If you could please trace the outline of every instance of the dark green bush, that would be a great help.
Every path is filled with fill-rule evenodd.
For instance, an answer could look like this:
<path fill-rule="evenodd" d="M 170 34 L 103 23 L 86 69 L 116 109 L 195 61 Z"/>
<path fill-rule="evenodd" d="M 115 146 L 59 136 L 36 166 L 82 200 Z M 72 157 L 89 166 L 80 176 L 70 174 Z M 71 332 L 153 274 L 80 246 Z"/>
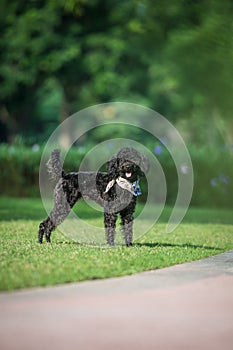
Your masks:
<path fill-rule="evenodd" d="M 233 200 L 232 196 L 233 190 L 233 151 L 229 148 L 206 147 L 201 149 L 193 148 L 190 149 L 194 171 L 194 189 L 192 201 L 192 204 L 197 205 L 202 205 L 226 207 L 233 207 Z"/>
<path fill-rule="evenodd" d="M 8 146 L 2 145 L 0 148 L 0 167 L 1 171 L 0 175 L 1 187 L 0 191 L 1 195 L 18 196 L 36 196 L 39 194 L 38 177 L 38 173 L 41 155 L 41 151 L 36 152 L 31 149 L 19 146 Z"/>
<path fill-rule="evenodd" d="M 189 149 L 193 164 L 194 176 L 194 190 L 191 204 L 197 206 L 210 206 L 233 207 L 232 192 L 233 194 L 233 167 L 232 163 L 233 157 L 232 149 L 224 148 L 220 149 L 207 147 L 200 148 L 192 146 Z M 12 146 L 0 145 L 0 181 L 1 185 L 0 190 L 0 195 L 11 196 L 39 196 L 39 169 L 43 148 L 36 145 L 30 148 L 22 146 Z M 165 146 L 157 145 L 150 145 L 151 150 L 156 156 L 161 165 L 165 175 L 167 184 L 167 204 L 174 205 L 176 198 L 178 189 L 177 180 L 177 173 L 175 165 L 170 154 L 166 151 Z M 85 149 L 77 153 L 77 148 L 70 151 L 65 160 L 64 167 L 66 171 L 77 171 L 84 155 Z M 146 181 L 142 181 L 141 184 L 143 194 L 140 198 L 141 201 L 146 200 Z M 160 186 L 156 182 L 156 173 L 155 176 L 155 186 Z M 157 146 L 161 147 L 156 149 Z"/>

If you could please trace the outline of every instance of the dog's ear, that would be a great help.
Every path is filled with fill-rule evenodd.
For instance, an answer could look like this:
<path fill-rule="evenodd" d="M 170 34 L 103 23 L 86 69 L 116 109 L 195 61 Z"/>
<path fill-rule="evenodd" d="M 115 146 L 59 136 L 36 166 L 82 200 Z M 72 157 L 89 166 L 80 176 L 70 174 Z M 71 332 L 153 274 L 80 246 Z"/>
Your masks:
<path fill-rule="evenodd" d="M 143 154 L 140 154 L 140 168 L 142 173 L 141 175 L 143 176 L 148 173 L 150 165 L 149 163 L 149 159 Z"/>
<path fill-rule="evenodd" d="M 116 179 L 119 175 L 119 159 L 117 157 L 113 156 L 107 163 L 107 170 L 109 174 L 112 179 Z"/>

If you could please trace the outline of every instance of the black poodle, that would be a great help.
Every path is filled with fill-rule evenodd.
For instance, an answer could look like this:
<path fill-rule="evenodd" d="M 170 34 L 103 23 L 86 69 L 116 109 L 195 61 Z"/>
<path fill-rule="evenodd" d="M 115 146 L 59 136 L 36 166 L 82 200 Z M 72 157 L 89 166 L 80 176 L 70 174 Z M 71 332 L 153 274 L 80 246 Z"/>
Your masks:
<path fill-rule="evenodd" d="M 57 226 L 63 222 L 76 202 L 81 198 L 90 199 L 95 201 L 99 204 L 104 207 L 104 220 L 107 242 L 110 246 L 114 246 L 114 240 L 117 215 L 119 213 L 121 217 L 121 223 L 124 234 L 126 246 L 132 246 L 132 234 L 133 219 L 137 198 L 140 193 L 139 181 L 139 177 L 143 175 L 148 171 L 149 165 L 148 158 L 131 147 L 124 147 L 107 162 L 107 172 L 77 172 L 65 173 L 62 168 L 59 150 L 54 150 L 47 164 L 49 173 L 56 182 L 56 186 L 54 192 L 54 206 L 47 219 L 42 222 L 39 226 L 39 233 L 38 239 L 41 244 L 45 233 L 47 242 L 50 242 L 51 233 Z"/>

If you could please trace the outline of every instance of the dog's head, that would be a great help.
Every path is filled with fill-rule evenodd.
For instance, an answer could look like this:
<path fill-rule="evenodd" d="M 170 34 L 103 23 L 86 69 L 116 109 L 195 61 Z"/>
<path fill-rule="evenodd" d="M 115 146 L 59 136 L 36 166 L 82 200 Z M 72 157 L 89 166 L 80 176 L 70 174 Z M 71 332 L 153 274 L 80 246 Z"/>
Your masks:
<path fill-rule="evenodd" d="M 149 169 L 149 162 L 147 157 L 131 147 L 124 147 L 115 155 L 109 160 L 108 165 L 108 172 L 112 179 L 116 179 L 120 176 L 133 183 L 141 176 L 147 173 Z"/>

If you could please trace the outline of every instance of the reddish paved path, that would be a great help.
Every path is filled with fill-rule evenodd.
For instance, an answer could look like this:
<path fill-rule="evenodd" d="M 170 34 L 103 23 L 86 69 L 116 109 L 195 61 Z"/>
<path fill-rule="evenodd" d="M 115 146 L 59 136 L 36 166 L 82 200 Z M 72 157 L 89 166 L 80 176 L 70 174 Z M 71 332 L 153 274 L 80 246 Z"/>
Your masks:
<path fill-rule="evenodd" d="M 0 350 L 6 350 L 64 350 L 102 350 L 123 349 L 187 350 L 191 349 L 196 350 L 233 350 L 233 251 L 199 261 L 122 278 L 88 282 L 48 288 L 34 289 L 11 293 L 0 293 Z"/>

